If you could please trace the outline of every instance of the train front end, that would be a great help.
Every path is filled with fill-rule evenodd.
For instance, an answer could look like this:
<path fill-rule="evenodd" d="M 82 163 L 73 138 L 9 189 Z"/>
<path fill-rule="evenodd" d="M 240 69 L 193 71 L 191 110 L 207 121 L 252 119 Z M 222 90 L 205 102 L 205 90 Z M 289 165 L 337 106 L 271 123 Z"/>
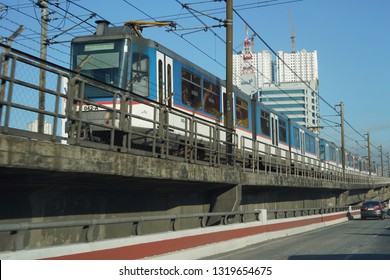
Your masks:
<path fill-rule="evenodd" d="M 126 130 L 126 124 L 125 119 L 129 116 L 124 116 L 123 112 L 129 112 L 128 108 L 124 110 L 124 106 L 130 106 L 135 103 L 134 97 L 125 99 L 131 92 L 145 97 L 149 95 L 149 57 L 138 50 L 136 55 L 133 50 L 139 48 L 139 42 L 134 46 L 133 41 L 137 39 L 133 30 L 126 26 L 118 27 L 108 27 L 108 21 L 98 21 L 96 33 L 92 35 L 76 37 L 72 40 L 71 49 L 71 69 L 75 71 L 73 79 L 75 83 L 73 101 L 76 118 L 82 120 L 83 130 L 82 137 L 90 141 L 107 144 L 112 143 L 113 133 L 115 129 L 115 145 L 122 145 L 121 131 Z"/>

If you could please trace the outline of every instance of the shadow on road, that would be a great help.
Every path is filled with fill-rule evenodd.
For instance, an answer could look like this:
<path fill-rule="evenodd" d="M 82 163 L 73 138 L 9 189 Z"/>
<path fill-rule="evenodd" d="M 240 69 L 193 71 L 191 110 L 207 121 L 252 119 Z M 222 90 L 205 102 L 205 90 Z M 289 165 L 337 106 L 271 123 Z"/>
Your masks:
<path fill-rule="evenodd" d="M 287 259 L 292 260 L 390 260 L 390 254 L 334 254 L 332 255 L 297 255 L 291 256 Z"/>

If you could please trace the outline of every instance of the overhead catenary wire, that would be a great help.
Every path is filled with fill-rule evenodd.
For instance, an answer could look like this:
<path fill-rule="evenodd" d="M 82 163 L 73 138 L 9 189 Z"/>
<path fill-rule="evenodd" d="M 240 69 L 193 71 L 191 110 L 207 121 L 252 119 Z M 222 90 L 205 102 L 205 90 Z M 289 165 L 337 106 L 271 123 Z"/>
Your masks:
<path fill-rule="evenodd" d="M 199 11 L 197 11 L 193 9 L 189 9 L 188 5 L 184 5 L 184 4 L 177 0 L 174 0 L 178 3 L 184 8 L 185 8 L 199 21 L 203 24 L 206 25 L 206 23 L 201 19 L 199 18 L 201 17 L 195 14 Z M 288 96 L 296 103 L 300 105 L 302 105 L 278 85 L 275 86 L 278 88 Z M 214 31 L 213 30 L 209 30 L 223 43 L 226 44 L 226 41 Z M 258 69 L 251 64 L 251 66 L 255 69 L 257 73 L 259 73 L 264 77 L 267 79 L 269 79 L 261 73 Z M 273 101 L 277 104 L 286 109 L 287 104 L 282 104 L 276 101 Z M 289 114 L 298 118 L 300 116 L 295 114 Z M 237 54 L 239 52 L 236 50 L 233 51 Z M 221 65 L 225 68 L 227 67 L 225 65 Z M 204 13 L 201 13 L 201 15 L 204 15 Z M 217 19 L 215 20 L 219 21 L 221 20 Z M 269 82 L 272 82 L 270 79 Z M 273 99 L 275 98 L 270 98 Z M 274 0 L 276 1 L 278 0 Z"/>
<path fill-rule="evenodd" d="M 281 60 L 284 65 L 292 72 L 293 72 L 300 81 L 306 84 L 306 86 L 312 90 L 312 91 L 317 92 L 318 95 L 320 99 L 334 111 L 339 115 L 341 114 L 335 109 L 334 105 L 331 104 L 320 95 L 316 90 L 311 88 L 309 84 L 300 77 L 290 66 L 286 64 L 284 60 L 280 58 L 276 51 L 261 37 L 245 19 L 238 13 L 236 9 L 233 9 L 234 12 L 244 23 L 248 25 L 248 26 L 257 38 L 259 38 L 262 42 L 277 58 Z M 346 120 L 344 120 L 348 125 L 350 127 L 360 136 L 364 139 L 366 139 L 362 133 L 361 133 L 355 128 Z"/>

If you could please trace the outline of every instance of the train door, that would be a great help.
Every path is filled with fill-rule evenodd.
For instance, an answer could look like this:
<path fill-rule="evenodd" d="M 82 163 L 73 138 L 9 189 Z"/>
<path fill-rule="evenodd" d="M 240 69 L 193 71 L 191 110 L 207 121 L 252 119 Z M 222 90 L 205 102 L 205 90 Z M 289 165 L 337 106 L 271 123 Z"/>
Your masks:
<path fill-rule="evenodd" d="M 304 131 L 300 129 L 300 147 L 301 155 L 305 155 L 305 135 Z"/>
<path fill-rule="evenodd" d="M 274 146 L 278 146 L 279 144 L 279 139 L 278 122 L 278 116 L 272 113 L 271 114 L 271 131 L 272 145 Z"/>
<path fill-rule="evenodd" d="M 162 53 L 157 52 L 156 56 L 157 66 L 156 64 L 157 82 L 157 101 L 162 104 L 169 106 L 172 106 L 173 102 L 173 60 L 169 57 Z"/>

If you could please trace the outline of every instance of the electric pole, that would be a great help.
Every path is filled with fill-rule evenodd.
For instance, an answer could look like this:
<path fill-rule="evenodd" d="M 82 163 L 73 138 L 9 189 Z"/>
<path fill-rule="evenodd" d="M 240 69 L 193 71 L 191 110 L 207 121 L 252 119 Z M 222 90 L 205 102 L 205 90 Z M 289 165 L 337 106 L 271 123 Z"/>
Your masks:
<path fill-rule="evenodd" d="M 22 25 L 7 39 L 6 44 L 7 46 L 11 46 L 11 45 L 14 40 L 25 28 L 25 27 L 26 26 Z M 6 80 L 4 79 L 2 79 L 0 83 L 0 100 L 4 100 L 3 99 L 5 95 L 6 87 Z M 2 73 L 5 77 L 7 75 L 9 67 L 9 57 L 5 56 L 4 58 L 3 65 Z M 2 112 L 2 106 L 0 106 L 0 124 L 3 116 Z M 5 51 L 6 54 L 9 51 Z"/>
<path fill-rule="evenodd" d="M 336 106 L 340 106 L 341 125 L 341 137 L 342 155 L 342 164 L 343 178 L 345 178 L 345 166 L 346 168 L 345 159 L 345 140 L 344 123 L 344 104 L 343 102 L 339 102 L 341 103 L 336 105 Z"/>
<path fill-rule="evenodd" d="M 229 131 L 227 132 L 226 137 L 227 147 L 228 161 L 230 164 L 232 160 L 233 144 L 233 132 L 234 128 L 233 119 L 233 66 L 233 0 L 226 0 L 226 19 L 225 23 L 226 27 L 226 97 L 227 103 L 226 122 L 226 126 Z"/>
<path fill-rule="evenodd" d="M 368 131 L 367 135 L 368 149 L 368 158 L 369 172 L 370 177 L 371 175 L 371 159 L 370 144 L 370 134 Z"/>
<path fill-rule="evenodd" d="M 40 59 L 46 62 L 47 58 L 47 28 L 49 19 L 48 4 L 48 0 L 37 0 L 37 6 L 41 8 L 41 34 L 40 55 Z M 40 79 L 39 85 L 40 89 L 39 94 L 39 110 L 45 111 L 45 92 L 41 89 L 45 88 L 46 82 L 46 72 L 45 67 L 46 66 L 42 65 L 40 71 Z M 44 133 L 45 114 L 41 111 L 38 116 L 38 133 Z"/>
<path fill-rule="evenodd" d="M 382 145 L 379 146 L 380 152 L 381 166 L 381 175 L 383 178 L 384 173 L 383 162 L 383 156 Z"/>

